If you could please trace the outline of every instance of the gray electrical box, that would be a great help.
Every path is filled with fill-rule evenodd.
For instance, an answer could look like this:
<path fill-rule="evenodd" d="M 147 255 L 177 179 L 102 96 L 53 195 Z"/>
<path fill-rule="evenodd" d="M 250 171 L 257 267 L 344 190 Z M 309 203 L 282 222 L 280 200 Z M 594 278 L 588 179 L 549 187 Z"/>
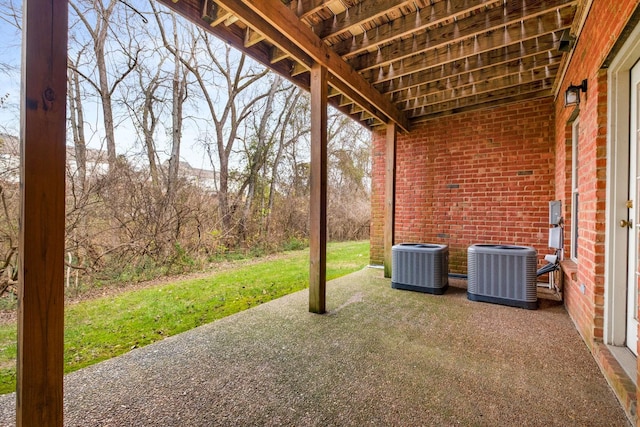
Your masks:
<path fill-rule="evenodd" d="M 558 225 L 560 224 L 561 216 L 561 201 L 557 200 L 559 201 L 553 201 L 549 202 L 549 224 L 552 225 Z"/>

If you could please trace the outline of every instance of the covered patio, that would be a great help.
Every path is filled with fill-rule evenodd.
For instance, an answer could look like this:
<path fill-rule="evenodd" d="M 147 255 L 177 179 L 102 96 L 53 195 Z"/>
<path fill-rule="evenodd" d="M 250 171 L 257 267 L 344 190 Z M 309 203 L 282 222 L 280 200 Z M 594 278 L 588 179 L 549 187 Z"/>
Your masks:
<path fill-rule="evenodd" d="M 297 294 L 68 377 L 63 394 L 65 151 L 66 138 L 67 2 L 63 0 L 26 0 L 23 43 L 21 204 L 16 425 L 63 425 L 63 398 L 67 424 L 133 425 L 290 424 L 453 424 L 620 425 L 637 419 L 639 242 L 640 158 L 640 124 L 631 120 L 640 110 L 640 0 L 445 0 L 414 1 L 342 0 L 158 0 L 164 5 L 311 92 L 310 137 L 310 249 L 309 293 Z M 548 251 L 549 201 L 562 203 L 564 306 L 546 306 L 534 312 L 468 302 L 463 291 L 455 288 L 439 298 L 390 290 L 392 245 L 403 242 L 430 242 L 450 245 L 450 273 L 466 272 L 466 248 L 473 243 L 525 244 L 538 250 L 539 263 Z M 367 271 L 333 284 L 326 294 L 327 186 L 327 109 L 331 105 L 373 130 L 371 264 L 383 264 L 386 271 Z M 2 411 L 12 414 L 12 403 L 6 400 Z"/>
<path fill-rule="evenodd" d="M 306 311 L 308 292 L 304 290 L 65 376 L 65 426 L 110 426 L 341 425 L 534 425 L 557 426 L 575 425 L 628 426 L 627 418 L 561 303 L 542 301 L 538 311 L 468 301 L 463 280 L 452 280 L 450 289 L 442 296 L 394 290 L 380 269 L 367 268 L 327 284 L 327 316 L 317 316 Z M 0 425 L 13 425 L 15 413 L 15 394 L 0 398 Z"/>

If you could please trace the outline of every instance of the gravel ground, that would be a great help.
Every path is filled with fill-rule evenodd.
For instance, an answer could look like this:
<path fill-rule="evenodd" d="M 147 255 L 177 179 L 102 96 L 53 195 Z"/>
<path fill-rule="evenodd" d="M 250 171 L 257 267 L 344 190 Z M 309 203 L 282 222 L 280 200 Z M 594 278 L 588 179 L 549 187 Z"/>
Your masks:
<path fill-rule="evenodd" d="M 538 311 L 467 301 L 464 282 L 454 281 L 445 295 L 437 296 L 392 289 L 380 270 L 367 269 L 328 283 L 327 306 L 330 311 L 322 316 L 307 313 L 308 292 L 299 292 L 65 376 L 65 426 L 422 426 L 626 426 L 630 423 L 562 306 L 556 303 L 543 303 Z M 0 396 L 0 426 L 14 425 L 15 395 Z"/>

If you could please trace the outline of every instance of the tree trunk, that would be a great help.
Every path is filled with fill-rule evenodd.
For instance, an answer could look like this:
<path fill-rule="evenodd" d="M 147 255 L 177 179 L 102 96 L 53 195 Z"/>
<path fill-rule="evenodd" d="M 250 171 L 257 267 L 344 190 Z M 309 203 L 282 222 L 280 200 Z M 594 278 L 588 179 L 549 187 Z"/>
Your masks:
<path fill-rule="evenodd" d="M 282 77 L 276 76 L 270 87 L 260 121 L 257 128 L 256 143 L 253 153 L 248 153 L 249 165 L 249 172 L 247 190 L 241 223 L 241 236 L 244 241 L 247 233 L 246 225 L 250 219 L 256 191 L 260 171 L 267 160 L 269 150 L 272 142 L 267 129 L 269 125 L 269 120 L 273 112 L 273 105 L 276 94 L 281 88 Z"/>
<path fill-rule="evenodd" d="M 175 15 L 172 15 L 174 35 L 174 72 L 172 84 L 172 130 L 171 153 L 169 160 L 169 166 L 167 188 L 167 198 L 170 204 L 172 204 L 175 196 L 175 190 L 179 175 L 180 151 L 182 133 L 183 111 L 183 105 L 186 100 L 186 94 L 187 76 L 182 67 L 180 57 L 179 42 Z"/>
<path fill-rule="evenodd" d="M 100 89 L 103 118 L 103 122 L 105 133 L 105 143 L 107 148 L 108 160 L 110 170 L 114 169 L 116 162 L 116 146 L 110 85 L 107 71 L 106 58 L 104 49 L 108 33 L 109 23 L 114 8 L 118 0 L 111 0 L 99 16 L 98 30 L 94 38 L 94 47 L 96 58 L 96 65 L 98 72 L 98 84 Z"/>
<path fill-rule="evenodd" d="M 154 94 L 158 87 L 158 74 L 144 87 L 141 78 L 140 86 L 144 93 L 145 98 L 141 124 L 145 148 L 147 155 L 149 165 L 149 169 L 153 187 L 157 190 L 161 188 L 158 173 L 158 168 L 156 160 L 156 153 L 154 135 L 157 124 L 157 118 L 154 112 Z"/>
<path fill-rule="evenodd" d="M 96 0 L 88 10 L 95 10 L 95 22 L 86 10 L 81 10 L 78 4 L 74 1 L 70 1 L 69 4 L 85 27 L 92 41 L 94 57 L 90 58 L 95 65 L 98 77 L 97 83 L 91 79 L 89 74 L 83 76 L 86 81 L 93 86 L 99 95 L 102 109 L 103 124 L 105 135 L 105 142 L 107 149 L 109 168 L 113 169 L 116 164 L 116 147 L 112 97 L 116 88 L 137 65 L 137 53 L 124 47 L 118 52 L 128 58 L 128 63 L 124 70 L 118 69 L 119 73 L 115 76 L 110 76 L 107 66 L 107 54 L 105 50 L 106 43 L 110 33 L 109 28 L 112 22 L 115 7 L 120 0 L 108 0 L 108 4 L 101 3 L 104 0 Z"/>
<path fill-rule="evenodd" d="M 311 132 L 308 124 L 304 119 L 300 120 L 300 113 L 296 118 L 296 114 L 300 112 L 300 101 L 302 97 L 302 91 L 296 88 L 292 88 L 285 101 L 286 109 L 281 114 L 283 115 L 282 122 L 278 138 L 278 147 L 271 167 L 269 183 L 269 189 L 267 205 L 267 212 L 263 228 L 265 237 L 268 240 L 271 236 L 271 223 L 275 201 L 275 197 L 278 178 L 278 170 L 285 148 L 293 144 L 295 145 L 305 134 Z M 289 129 L 292 133 L 290 134 L 286 133 Z"/>
<path fill-rule="evenodd" d="M 73 137 L 76 161 L 77 173 L 77 183 L 81 194 L 84 194 L 86 179 L 86 147 L 84 129 L 84 116 L 81 96 L 80 95 L 80 86 L 78 74 L 74 69 L 68 68 L 69 81 L 68 85 L 69 107 L 69 112 Z"/>

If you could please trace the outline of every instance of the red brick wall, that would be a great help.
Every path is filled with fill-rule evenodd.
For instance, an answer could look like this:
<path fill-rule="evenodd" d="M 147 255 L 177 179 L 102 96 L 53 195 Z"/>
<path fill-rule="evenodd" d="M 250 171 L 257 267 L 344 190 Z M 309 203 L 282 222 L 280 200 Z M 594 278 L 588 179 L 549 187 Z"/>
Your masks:
<path fill-rule="evenodd" d="M 579 220 L 581 232 L 579 247 L 576 281 L 566 276 L 565 285 L 565 302 L 568 312 L 590 348 L 594 340 L 601 341 L 603 336 L 604 290 L 604 237 L 605 231 L 607 135 L 607 72 L 601 67 L 639 0 L 621 0 L 617 1 L 595 0 L 574 51 L 572 60 L 561 86 L 562 95 L 569 84 L 578 84 L 584 79 L 588 79 L 588 92 L 584 95 L 578 111 L 564 107 L 562 97 L 558 98 L 555 105 L 556 123 L 555 136 L 557 152 L 567 154 L 556 158 L 557 179 L 556 198 L 562 199 L 569 230 L 570 194 L 570 174 L 561 171 L 571 171 L 570 128 L 568 124 L 572 115 L 578 114 L 580 122 L 579 157 L 580 169 L 580 215 Z M 580 285 L 584 285 L 585 293 L 580 290 Z"/>
<path fill-rule="evenodd" d="M 625 379 L 620 367 L 602 343 L 603 337 L 606 199 L 607 123 L 608 105 L 607 70 L 601 68 L 640 0 L 594 0 L 566 73 L 560 85 L 558 99 L 531 101 L 483 111 L 467 113 L 431 121 L 398 138 L 396 241 L 424 241 L 449 244 L 452 251 L 451 271 L 464 271 L 464 252 L 467 245 L 483 241 L 534 245 L 540 253 L 547 253 L 547 200 L 561 199 L 566 222 L 565 244 L 569 243 L 571 220 L 571 116 L 577 114 L 580 120 L 579 153 L 581 207 L 579 217 L 581 232 L 577 264 L 567 263 L 564 287 L 565 307 L 593 353 L 631 419 L 636 419 L 637 389 Z M 384 134 L 374 136 L 374 171 L 371 240 L 371 261 L 382 262 L 382 206 L 384 194 Z M 580 83 L 584 79 L 588 79 L 588 91 L 578 110 L 564 107 L 562 97 L 568 85 Z"/>
<path fill-rule="evenodd" d="M 553 99 L 547 98 L 517 103 L 479 112 L 471 112 L 430 121 L 418 126 L 409 133 L 398 135 L 396 173 L 396 209 L 395 242 L 427 242 L 448 244 L 450 251 L 450 272 L 466 273 L 466 251 L 468 246 L 475 243 L 497 243 L 535 246 L 541 258 L 548 253 L 548 202 L 554 199 Z M 382 211 L 384 192 L 384 134 L 374 135 L 373 162 L 374 171 L 371 239 L 372 243 L 371 260 L 376 264 L 382 262 Z"/>
<path fill-rule="evenodd" d="M 583 30 L 576 45 L 570 65 L 560 86 L 560 94 L 564 93 L 569 84 L 578 84 L 584 79 L 588 79 L 588 90 L 578 109 L 564 107 L 561 97 L 556 101 L 555 114 L 556 167 L 556 198 L 562 199 L 569 230 L 571 219 L 567 214 L 571 211 L 570 200 L 571 138 L 570 120 L 576 114 L 580 121 L 579 147 L 580 237 L 578 244 L 578 262 L 567 269 L 576 273 L 565 275 L 564 290 L 565 307 L 586 343 L 591 349 L 630 418 L 636 419 L 637 390 L 625 379 L 618 364 L 602 344 L 603 336 L 605 292 L 605 263 L 606 181 L 608 110 L 607 70 L 601 67 L 639 2 L 638 0 L 594 0 Z"/>

